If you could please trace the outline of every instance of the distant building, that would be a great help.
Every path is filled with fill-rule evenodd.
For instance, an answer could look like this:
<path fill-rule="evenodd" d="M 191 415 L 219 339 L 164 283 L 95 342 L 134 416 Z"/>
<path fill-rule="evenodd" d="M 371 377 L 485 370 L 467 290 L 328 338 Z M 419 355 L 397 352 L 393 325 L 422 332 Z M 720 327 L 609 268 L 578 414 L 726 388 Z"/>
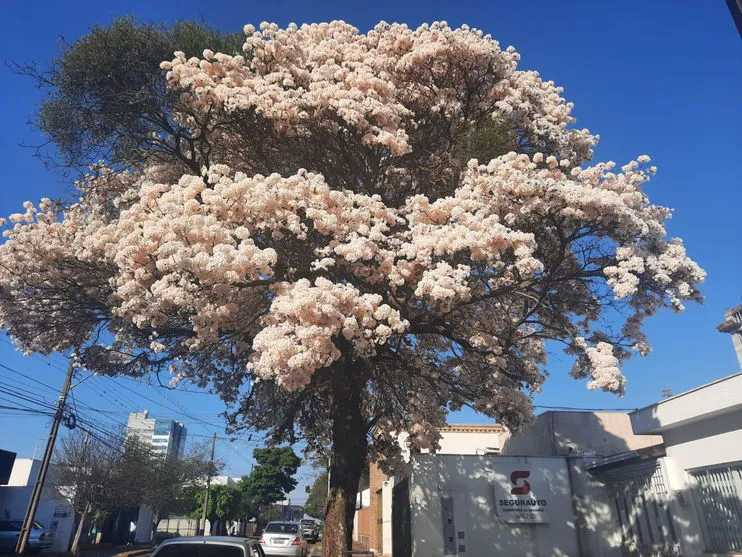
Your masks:
<path fill-rule="evenodd" d="M 184 451 L 186 436 L 186 429 L 184 425 L 171 419 L 163 419 L 149 418 L 149 412 L 145 409 L 143 412 L 130 412 L 127 424 L 127 437 L 134 436 L 138 438 L 143 442 L 151 445 L 155 453 L 162 454 L 168 457 L 180 458 Z"/>
<path fill-rule="evenodd" d="M 232 477 L 224 475 L 219 475 L 217 476 L 212 476 L 210 482 L 212 486 L 219 485 L 233 486 L 238 484 L 242 477 Z"/>
<path fill-rule="evenodd" d="M 130 413 L 127 424 L 127 438 L 135 437 L 152 447 L 152 452 L 162 455 L 168 458 L 181 458 L 184 452 L 186 436 L 186 429 L 184 425 L 171 419 L 162 419 L 150 418 L 148 410 Z M 136 523 L 136 530 L 134 537 L 134 543 L 150 543 L 152 539 L 152 523 L 154 515 L 151 509 L 142 506 L 137 509 L 131 509 L 127 512 L 131 514 L 131 520 Z"/>
<path fill-rule="evenodd" d="M 734 347 L 740 368 L 742 370 L 742 304 L 741 304 L 729 309 L 724 313 L 725 321 L 717 327 L 718 331 L 730 334 L 732 338 L 733 347 Z"/>

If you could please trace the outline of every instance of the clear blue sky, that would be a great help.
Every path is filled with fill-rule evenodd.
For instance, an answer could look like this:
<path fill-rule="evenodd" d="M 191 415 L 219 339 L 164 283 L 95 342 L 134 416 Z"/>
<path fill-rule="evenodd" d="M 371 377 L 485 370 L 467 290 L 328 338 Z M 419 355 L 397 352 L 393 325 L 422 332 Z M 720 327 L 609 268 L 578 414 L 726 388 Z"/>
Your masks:
<path fill-rule="evenodd" d="M 740 177 L 740 138 L 742 127 L 742 43 L 723 0 L 627 0 L 616 2 L 535 0 L 525 3 L 506 1 L 441 2 L 435 1 L 316 2 L 147 1 L 108 2 L 71 0 L 64 2 L 9 3 L 3 7 L 2 57 L 21 62 L 36 61 L 42 65 L 58 53 L 58 36 L 72 42 L 94 24 L 108 24 L 115 16 L 132 15 L 143 21 L 171 21 L 181 18 L 201 19 L 222 30 L 231 31 L 266 20 L 284 24 L 343 19 L 366 31 L 380 20 L 405 22 L 412 26 L 442 18 L 455 26 L 465 23 L 481 28 L 505 45 L 514 45 L 522 55 L 521 68 L 534 69 L 565 88 L 565 96 L 575 103 L 578 124 L 602 135 L 595 159 L 623 162 L 640 154 L 649 154 L 661 171 L 648 187 L 652 201 L 676 208 L 669 233 L 683 237 L 690 253 L 708 271 L 705 306 L 691 306 L 684 314 L 662 313 L 651 320 L 647 328 L 654 350 L 648 358 L 636 358 L 627 365 L 628 391 L 625 398 L 590 392 L 565 374 L 571 362 L 556 353 L 552 361 L 552 374 L 536 404 L 544 405 L 633 409 L 656 401 L 665 387 L 677 393 L 739 370 L 728 337 L 715 331 L 725 308 L 742 302 L 740 247 L 742 243 Z M 0 166 L 3 170 L 0 215 L 16 212 L 24 200 L 59 195 L 70 186 L 57 175 L 50 174 L 21 142 L 34 143 L 40 138 L 26 123 L 38 104 L 40 94 L 31 82 L 2 67 L 0 97 Z M 169 393 L 161 389 L 142 387 L 126 379 L 93 378 L 77 390 L 77 400 L 111 412 L 105 423 L 123 419 L 127 410 L 146 407 L 159 416 L 173 416 L 185 422 L 193 440 L 200 440 L 218 427 L 222 405 L 216 397 L 202 394 Z M 29 457 L 48 426 L 45 418 L 0 416 L 0 446 Z M 22 357 L 8 345 L 6 336 L 0 343 L 0 362 L 58 389 L 64 372 L 39 359 Z M 248 472 L 253 440 L 231 449 L 221 440 L 217 450 L 233 476 Z M 454 417 L 455 421 L 483 421 L 480 417 L 465 413 Z M 312 472 L 304 469 L 300 482 L 304 486 Z M 0 382 L 14 375 L 0 368 Z M 52 390 L 38 389 L 54 400 Z M 55 358 L 53 366 L 64 366 Z"/>

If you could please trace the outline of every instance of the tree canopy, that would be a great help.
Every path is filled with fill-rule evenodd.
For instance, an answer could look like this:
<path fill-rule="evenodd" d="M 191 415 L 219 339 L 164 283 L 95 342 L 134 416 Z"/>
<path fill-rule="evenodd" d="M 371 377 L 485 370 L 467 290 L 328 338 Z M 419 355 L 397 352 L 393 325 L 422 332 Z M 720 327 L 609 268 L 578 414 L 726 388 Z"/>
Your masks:
<path fill-rule="evenodd" d="M 233 485 L 212 485 L 209 489 L 208 505 L 206 511 L 206 516 L 211 525 L 211 534 L 220 533 L 219 530 L 223 530 L 223 521 L 234 520 L 240 517 L 242 494 L 238 487 Z M 203 515 L 205 491 L 203 489 L 193 490 L 192 507 L 187 514 L 193 518 L 201 518 Z"/>
<path fill-rule="evenodd" d="M 239 488 L 242 492 L 243 506 L 252 516 L 247 518 L 257 517 L 261 510 L 269 505 L 287 498 L 288 494 L 296 487 L 297 481 L 294 477 L 300 464 L 301 460 L 290 447 L 255 448 L 253 455 L 256 465 L 248 476 L 244 476 L 239 483 Z"/>
<path fill-rule="evenodd" d="M 324 518 L 327 501 L 328 485 L 328 475 L 326 471 L 322 471 L 315 479 L 311 487 L 310 492 L 304 507 L 305 513 L 314 518 Z M 359 490 L 363 489 L 363 485 L 359 485 Z"/>
<path fill-rule="evenodd" d="M 187 127 L 180 126 L 172 116 L 179 103 L 179 91 L 166 88 L 165 73 L 158 67 L 163 60 L 171 59 L 174 52 L 179 51 L 188 56 L 199 56 L 205 48 L 232 54 L 240 53 L 244 38 L 238 33 L 225 34 L 192 21 L 182 20 L 168 28 L 163 25 L 140 23 L 132 18 L 118 18 L 107 26 L 93 26 L 89 33 L 69 44 L 63 44 L 62 54 L 42 71 L 35 64 L 11 64 L 17 72 L 30 76 L 47 92 L 34 122 L 57 150 L 39 149 L 46 159 L 66 168 L 86 169 L 88 165 L 104 160 L 114 166 L 129 166 L 143 161 L 174 158 L 190 165 L 188 153 L 197 139 Z"/>
<path fill-rule="evenodd" d="M 597 137 L 573 126 L 572 108 L 556 85 L 518 67 L 519 55 L 478 30 L 438 23 L 417 28 L 383 22 L 365 34 L 341 21 L 282 29 L 273 24 L 245 28 L 244 55 L 205 49 L 199 58 L 180 52 L 162 63 L 169 91 L 179 93 L 168 115 L 192 140 L 180 154 L 138 158 L 127 169 L 99 165 L 78 185 L 80 197 L 72 206 L 45 199 L 12 216 L 0 254 L 0 322 L 23 350 L 46 353 L 74 348 L 87 368 L 110 374 L 165 373 L 176 382 L 212 383 L 232 408 L 232 428 L 264 428 L 275 442 L 305 439 L 311 451 L 328 447 L 331 456 L 325 553 L 335 557 L 349 548 L 356 489 L 364 462 L 373 457 L 386 466 L 401 465 L 399 435 L 405 431 L 410 451 L 434 448 L 448 412 L 468 406 L 516 430 L 531 418 L 531 395 L 542 388 L 548 371 L 547 342 L 561 345 L 575 360 L 573 375 L 589 387 L 622 394 L 626 385 L 619 365 L 633 352 L 649 352 L 642 322 L 662 307 L 681 311 L 685 302 L 699 300 L 703 271 L 687 256 L 681 240 L 667 237 L 665 225 L 670 209 L 650 203 L 643 187 L 656 171 L 644 154 L 622 166 L 590 162 Z M 163 153 L 162 144 L 141 144 L 149 153 Z"/>

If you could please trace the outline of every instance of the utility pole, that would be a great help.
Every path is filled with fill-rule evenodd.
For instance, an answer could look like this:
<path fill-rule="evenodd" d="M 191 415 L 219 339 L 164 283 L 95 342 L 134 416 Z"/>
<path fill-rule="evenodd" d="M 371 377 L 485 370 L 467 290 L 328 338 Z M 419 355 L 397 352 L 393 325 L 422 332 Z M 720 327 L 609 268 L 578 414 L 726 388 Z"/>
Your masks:
<path fill-rule="evenodd" d="M 206 488 L 204 500 L 204 505 L 202 517 L 202 534 L 205 534 L 205 529 L 207 517 L 207 512 L 209 500 L 209 496 L 211 477 L 211 471 L 214 465 L 215 449 L 216 440 L 217 436 L 216 431 L 213 435 L 211 451 L 210 462 L 211 465 L 208 473 L 207 478 Z"/>
<path fill-rule="evenodd" d="M 25 552 L 33 521 L 39 502 L 46 478 L 54 447 L 60 423 L 62 420 L 66 401 L 70 388 L 74 372 L 74 366 L 75 358 L 71 357 L 69 361 L 67 373 L 65 379 L 58 401 L 56 410 L 40 467 L 38 475 L 24 519 L 22 527 L 15 550 L 17 554 L 21 555 Z"/>

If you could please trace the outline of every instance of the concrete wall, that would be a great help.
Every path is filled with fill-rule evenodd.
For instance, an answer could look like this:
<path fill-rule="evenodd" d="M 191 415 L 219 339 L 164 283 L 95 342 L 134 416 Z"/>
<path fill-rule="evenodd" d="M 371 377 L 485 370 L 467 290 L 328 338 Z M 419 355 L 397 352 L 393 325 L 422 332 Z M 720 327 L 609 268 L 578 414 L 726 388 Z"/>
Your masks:
<path fill-rule="evenodd" d="M 718 415 L 742 411 L 742 373 L 737 373 L 646 407 L 630 413 L 633 431 L 638 434 L 660 434 L 672 428 L 676 428 L 711 418 Z"/>
<path fill-rule="evenodd" d="M 572 500 L 575 517 L 575 526 L 579 540 L 580 554 L 586 557 L 621 557 L 621 535 L 617 526 L 618 522 L 614 504 L 603 482 L 582 469 L 584 465 L 594 460 L 590 458 L 570 457 L 566 459 L 568 467 L 570 482 L 573 494 Z"/>
<path fill-rule="evenodd" d="M 695 556 L 704 555 L 708 557 L 712 554 L 704 553 L 705 546 L 703 541 L 696 509 L 687 474 L 671 457 L 659 458 L 659 461 L 668 492 L 668 505 L 680 538 L 682 555 Z"/>
<path fill-rule="evenodd" d="M 387 556 L 392 555 L 392 543 L 393 529 L 392 516 L 393 490 L 396 478 L 392 477 L 382 482 L 381 496 L 382 512 L 382 555 Z"/>
<path fill-rule="evenodd" d="M 501 449 L 500 433 L 476 432 L 447 432 L 443 431 L 440 443 L 440 449 L 436 452 L 439 454 L 469 454 L 482 455 L 494 452 L 499 452 Z"/>
<path fill-rule="evenodd" d="M 553 437 L 553 412 L 547 412 L 537 416 L 534 422 L 516 434 L 511 435 L 505 442 L 502 451 L 502 455 L 509 455 L 518 456 L 522 455 L 543 456 L 553 456 L 556 452 Z"/>
<path fill-rule="evenodd" d="M 30 459 L 16 458 L 10 476 L 7 486 L 26 486 L 36 479 L 38 472 L 38 468 L 40 465 L 40 460 Z"/>
<path fill-rule="evenodd" d="M 608 456 L 662 443 L 661 435 L 635 435 L 632 429 L 631 422 L 628 414 L 619 412 L 581 412 L 551 411 L 538 415 L 534 423 L 518 434 L 511 437 L 506 441 L 502 452 L 506 455 L 561 456 Z"/>
<path fill-rule="evenodd" d="M 494 555 L 514 555 L 532 557 L 579 555 L 579 544 L 575 525 L 567 460 L 563 458 L 431 455 L 419 455 L 413 458 L 413 469 L 410 479 L 412 554 L 416 557 L 443 557 L 454 553 L 444 553 L 444 538 L 442 497 L 453 498 L 455 543 L 466 547 L 458 553 L 470 557 L 490 557 Z M 504 521 L 498 509 L 497 490 L 509 490 L 512 484 L 509 475 L 514 467 L 531 469 L 533 484 L 540 477 L 544 485 L 536 495 L 548 501 L 546 521 L 538 524 L 512 524 Z"/>
<path fill-rule="evenodd" d="M 705 420 L 688 424 L 682 427 L 670 429 L 663 433 L 667 455 L 674 460 L 679 467 L 686 470 L 697 468 L 742 461 L 742 410 L 726 414 L 717 415 Z"/>

